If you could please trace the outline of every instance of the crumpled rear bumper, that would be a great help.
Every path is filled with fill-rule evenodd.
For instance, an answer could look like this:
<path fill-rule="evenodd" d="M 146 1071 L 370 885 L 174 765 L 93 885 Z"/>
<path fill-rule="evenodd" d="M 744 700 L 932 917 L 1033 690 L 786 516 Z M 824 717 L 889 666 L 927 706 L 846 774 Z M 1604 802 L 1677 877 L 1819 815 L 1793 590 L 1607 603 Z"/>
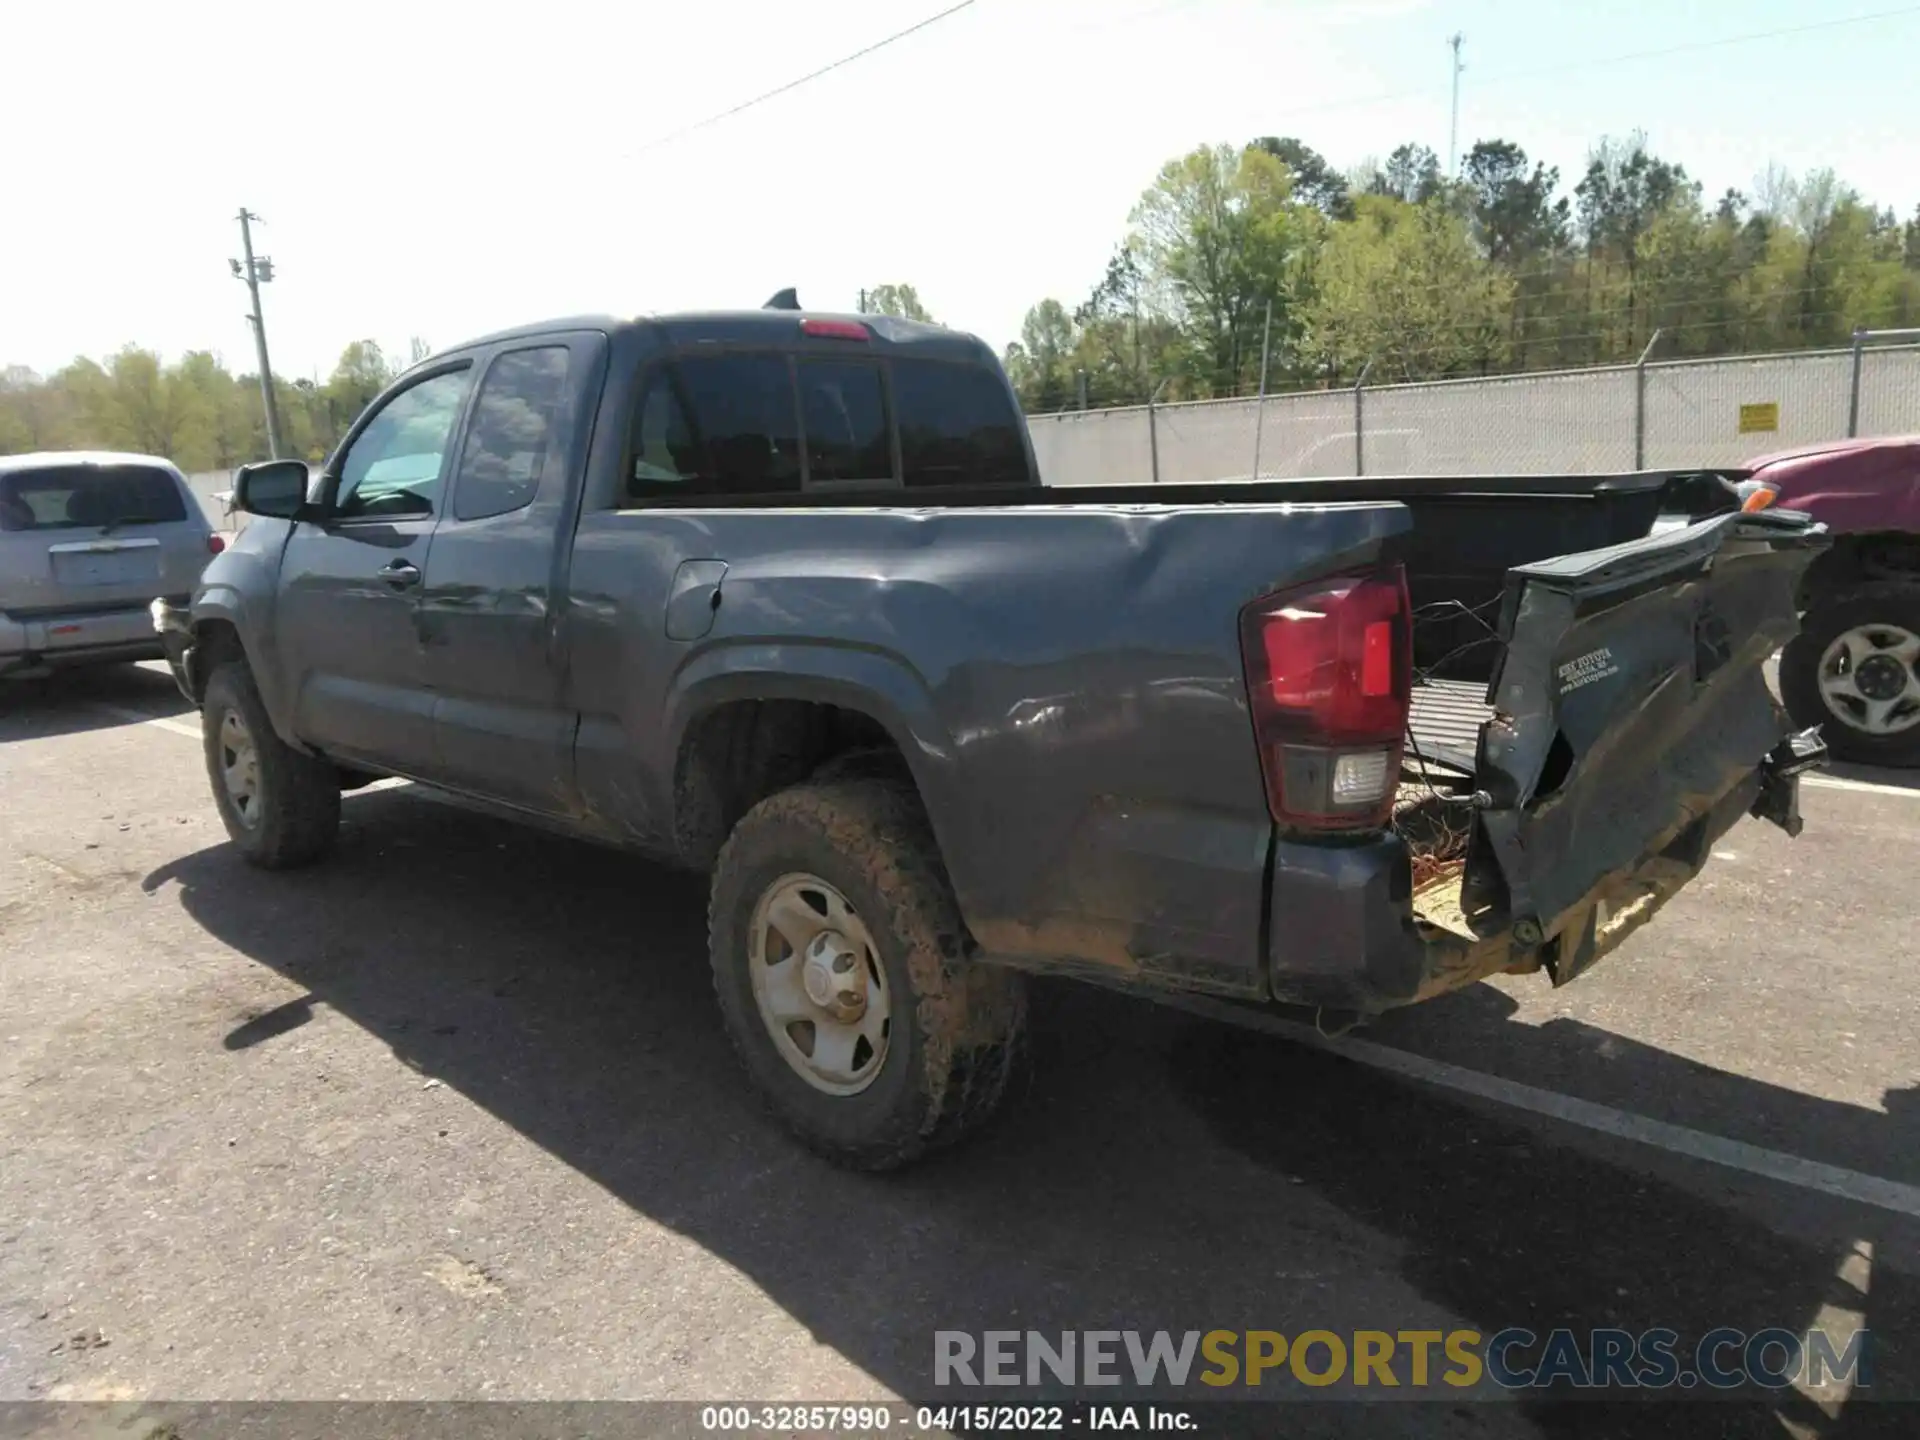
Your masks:
<path fill-rule="evenodd" d="M 1578 975 L 1615 948 L 1700 872 L 1718 839 L 1749 813 L 1797 834 L 1799 777 L 1825 761 L 1825 744 L 1811 731 L 1791 736 L 1698 814 L 1691 811 L 1654 839 L 1636 863 L 1600 877 L 1571 908 L 1572 919 L 1553 936 L 1517 934 L 1510 916 L 1478 933 L 1463 916 L 1451 927 L 1427 919 L 1446 906 L 1426 887 L 1415 902 L 1408 848 L 1396 834 L 1346 848 L 1284 841 L 1275 848 L 1267 969 L 1273 1000 L 1330 1010 L 1375 1013 L 1434 997 L 1496 974 L 1547 970 L 1557 985 Z"/>

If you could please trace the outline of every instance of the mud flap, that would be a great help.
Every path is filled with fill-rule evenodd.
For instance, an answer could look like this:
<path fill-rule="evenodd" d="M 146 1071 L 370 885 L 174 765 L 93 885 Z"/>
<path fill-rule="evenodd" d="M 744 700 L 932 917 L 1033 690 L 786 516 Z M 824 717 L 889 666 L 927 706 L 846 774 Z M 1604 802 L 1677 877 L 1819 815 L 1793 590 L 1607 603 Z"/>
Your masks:
<path fill-rule="evenodd" d="M 1503 656 L 1487 693 L 1495 716 L 1482 728 L 1475 762 L 1480 804 L 1461 884 L 1462 912 L 1478 936 L 1510 932 L 1516 959 L 1531 952 L 1562 984 L 1609 950 L 1698 872 L 1716 838 L 1750 810 L 1794 830 L 1798 772 L 1819 761 L 1817 737 L 1795 737 L 1765 683 L 1763 664 L 1797 632 L 1796 586 L 1826 534 L 1803 517 L 1730 514 L 1612 548 L 1559 558 L 1509 571 L 1501 618 Z"/>

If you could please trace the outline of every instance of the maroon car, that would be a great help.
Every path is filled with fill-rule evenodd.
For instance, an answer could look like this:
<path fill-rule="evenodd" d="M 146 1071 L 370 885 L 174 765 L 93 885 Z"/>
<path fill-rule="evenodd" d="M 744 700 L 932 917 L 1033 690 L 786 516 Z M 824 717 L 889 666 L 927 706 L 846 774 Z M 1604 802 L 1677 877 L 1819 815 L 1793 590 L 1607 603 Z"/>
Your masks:
<path fill-rule="evenodd" d="M 1920 435 L 1839 441 L 1763 456 L 1749 463 L 1752 478 L 1743 485 L 1748 510 L 1771 506 L 1807 512 L 1827 525 L 1835 538 L 1832 549 L 1811 566 L 1802 585 L 1802 633 L 1785 649 L 1781 669 L 1782 696 L 1798 724 L 1820 724 L 1831 753 L 1842 759 L 1887 765 L 1920 766 Z"/>

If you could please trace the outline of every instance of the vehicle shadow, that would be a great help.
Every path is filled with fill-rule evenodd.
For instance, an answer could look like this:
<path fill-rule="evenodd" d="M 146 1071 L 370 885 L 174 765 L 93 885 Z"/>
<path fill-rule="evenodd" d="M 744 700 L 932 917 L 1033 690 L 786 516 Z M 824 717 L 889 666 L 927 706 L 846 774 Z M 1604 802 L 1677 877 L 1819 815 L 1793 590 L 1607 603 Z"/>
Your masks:
<path fill-rule="evenodd" d="M 128 715 L 117 711 L 139 711 L 141 718 L 165 718 L 191 713 L 191 708 L 163 664 L 142 662 L 59 670 L 38 679 L 0 679 L 0 744 L 106 729 L 137 723 Z"/>
<path fill-rule="evenodd" d="M 392 790 L 351 796 L 341 851 L 328 865 L 280 877 L 249 870 L 225 844 L 181 857 L 145 877 L 148 892 L 171 892 L 205 930 L 304 989 L 292 1010 L 229 1036 L 229 1049 L 268 1044 L 323 1002 L 645 1215 L 724 1257 L 831 1348 L 898 1393 L 923 1402 L 1009 1398 L 1006 1391 L 939 1391 L 932 1371 L 936 1330 L 1480 1329 L 1663 1325 L 1694 1337 L 1716 1326 L 1804 1328 L 1832 1294 L 1845 1247 L 1884 1236 L 1877 1217 L 1826 1201 L 1797 1229 L 1763 1226 L 1709 1186 L 1673 1181 L 1327 1055 L 1085 988 L 1037 986 L 1035 1078 L 1000 1123 L 972 1144 L 895 1177 L 844 1174 L 802 1152 L 759 1112 L 720 1029 L 707 984 L 703 880 Z M 1766 1407 L 1463 1405 L 1449 1401 L 1395 1408 L 1392 1434 L 1534 1433 L 1605 1436 L 1782 1433 Z M 1796 1135 L 1851 1130 L 1864 1157 L 1912 1151 L 1913 1114 L 1874 1115 L 1724 1076 L 1754 1104 L 1786 1112 Z M 1866 1320 L 1885 1340 L 1875 1357 L 1875 1393 L 1920 1395 L 1910 1336 L 1917 1300 L 1909 1268 L 1876 1267 Z M 1380 1433 L 1376 1406 L 1283 1407 L 1207 1427 L 1207 1433 Z M 1831 1435 L 1874 1434 L 1893 1409 L 1853 1403 L 1830 1421 L 1791 1394 L 1778 1406 Z M 1651 1050 L 1635 1058 L 1663 1084 L 1697 1084 L 1691 1068 Z M 821 1246 L 819 1215 L 863 1246 Z"/>
<path fill-rule="evenodd" d="M 1513 1081 L 1728 1138 L 1920 1187 L 1920 1087 L 1889 1090 L 1881 1097 L 1885 1113 L 1825 1100 L 1702 1063 L 1575 1019 L 1560 1016 L 1535 1024 L 1513 1022 L 1520 1005 L 1495 986 L 1483 984 L 1382 1018 L 1362 1036 Z"/>
<path fill-rule="evenodd" d="M 1518 1325 L 1544 1338 L 1554 1328 L 1672 1329 L 1692 1341 L 1723 1325 L 1749 1334 L 1778 1325 L 1801 1335 L 1827 1305 L 1837 1340 L 1859 1323 L 1873 1332 L 1872 1386 L 1834 1419 L 1788 1388 L 1773 1398 L 1777 1415 L 1819 1434 L 1916 1434 L 1920 1373 L 1915 1327 L 1920 1318 L 1920 1226 L 1914 1219 L 1778 1185 L 1620 1141 L 1587 1140 L 1568 1128 L 1460 1099 L 1339 1059 L 1241 1031 L 1186 1037 L 1187 1057 L 1169 1076 L 1219 1141 L 1276 1172 L 1297 1175 L 1353 1218 L 1378 1227 L 1400 1246 L 1401 1272 L 1419 1293 L 1489 1330 Z M 1533 1026 L 1510 1022 L 1518 1007 L 1492 987 L 1478 987 L 1433 1005 L 1432 1025 L 1457 1024 L 1455 1061 L 1480 1042 L 1488 1056 L 1482 1071 L 1894 1180 L 1920 1177 L 1920 1088 L 1887 1091 L 1884 1114 L 1803 1094 L 1716 1069 L 1572 1020 Z M 1313 1097 L 1281 1115 L 1262 1098 L 1277 1094 Z M 1700 1433 L 1725 1433 L 1697 1406 L 1687 1406 Z M 1857 1287 L 1864 1257 L 1870 1281 Z"/>

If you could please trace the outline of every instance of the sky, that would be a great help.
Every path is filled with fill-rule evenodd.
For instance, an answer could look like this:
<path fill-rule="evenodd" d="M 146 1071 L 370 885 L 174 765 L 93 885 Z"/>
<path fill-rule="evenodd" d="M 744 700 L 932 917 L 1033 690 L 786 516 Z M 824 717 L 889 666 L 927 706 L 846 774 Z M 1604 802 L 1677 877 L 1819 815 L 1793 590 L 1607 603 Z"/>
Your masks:
<path fill-rule="evenodd" d="M 1914 124 L 1920 5 L 1863 0 L 978 0 L 899 41 L 728 119 L 691 126 L 939 12 L 955 0 L 599 0 L 330 1 L 322 7 L 222 0 L 57 5 L 10 0 L 8 194 L 0 210 L 0 361 L 46 370 L 136 343 L 175 357 L 208 348 L 236 370 L 253 368 L 244 287 L 230 275 L 242 205 L 263 217 L 254 244 L 276 264 L 263 301 L 276 373 L 325 379 L 346 343 L 364 337 L 403 357 L 413 336 L 439 349 L 505 326 L 563 315 L 755 306 L 786 285 L 811 309 L 852 309 L 862 286 L 911 282 L 938 319 L 1005 346 L 1030 305 L 1049 294 L 1075 304 L 1091 289 L 1161 163 L 1202 143 L 1296 134 L 1343 170 L 1410 140 L 1449 154 L 1450 34 L 1464 34 L 1458 145 L 1504 137 L 1576 181 L 1595 140 L 1637 131 L 1717 194 L 1777 164 L 1795 172 L 1831 165 L 1870 201 L 1909 216 L 1920 201 L 1920 124 Z"/>

